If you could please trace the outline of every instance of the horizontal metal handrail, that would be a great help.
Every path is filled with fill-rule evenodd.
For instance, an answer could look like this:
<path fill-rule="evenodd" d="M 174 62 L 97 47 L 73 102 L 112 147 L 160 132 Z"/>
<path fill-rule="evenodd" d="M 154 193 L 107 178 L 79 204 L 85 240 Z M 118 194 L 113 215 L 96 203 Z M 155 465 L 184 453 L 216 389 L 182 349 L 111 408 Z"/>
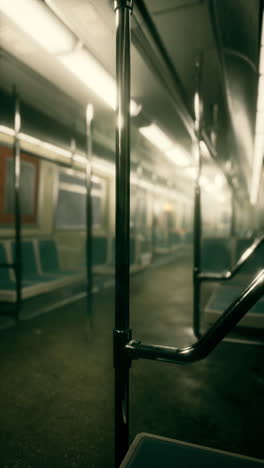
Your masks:
<path fill-rule="evenodd" d="M 220 317 L 200 339 L 196 343 L 184 348 L 178 348 L 141 343 L 140 341 L 131 340 L 124 348 L 130 358 L 133 359 L 143 358 L 180 364 L 186 364 L 201 360 L 207 356 L 223 339 L 251 308 L 264 294 L 264 268 L 249 285 L 231 304 L 223 313 Z"/>
<path fill-rule="evenodd" d="M 227 271 L 221 274 L 217 273 L 209 272 L 202 272 L 198 274 L 198 279 L 202 281 L 209 281 L 228 280 L 234 277 L 240 270 L 249 259 L 256 250 L 264 241 L 264 235 L 263 235 L 259 237 L 243 252 L 243 253 L 238 260 L 231 271 Z"/>

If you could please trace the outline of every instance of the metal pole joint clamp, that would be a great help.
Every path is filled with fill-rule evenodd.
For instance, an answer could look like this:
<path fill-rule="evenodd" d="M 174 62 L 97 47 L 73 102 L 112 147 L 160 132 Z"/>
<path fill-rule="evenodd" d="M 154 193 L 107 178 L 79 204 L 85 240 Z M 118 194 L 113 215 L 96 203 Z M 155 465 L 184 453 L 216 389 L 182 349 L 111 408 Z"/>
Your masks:
<path fill-rule="evenodd" d="M 114 11 L 121 8 L 127 8 L 131 10 L 132 13 L 133 7 L 133 0 L 114 0 Z"/>
<path fill-rule="evenodd" d="M 116 368 L 126 363 L 130 368 L 131 365 L 131 359 L 125 349 L 126 345 L 131 341 L 132 337 L 132 331 L 131 329 L 127 329 L 123 330 L 114 329 L 113 331 L 114 353 L 113 357 L 114 363 L 114 368 Z"/>

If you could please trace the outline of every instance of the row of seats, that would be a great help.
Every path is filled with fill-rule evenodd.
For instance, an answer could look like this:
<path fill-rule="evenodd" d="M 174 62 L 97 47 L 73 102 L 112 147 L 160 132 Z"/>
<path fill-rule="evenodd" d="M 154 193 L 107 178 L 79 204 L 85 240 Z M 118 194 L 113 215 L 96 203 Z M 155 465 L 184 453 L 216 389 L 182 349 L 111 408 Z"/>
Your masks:
<path fill-rule="evenodd" d="M 264 244 L 262 244 L 247 261 L 238 273 L 230 280 L 226 282 L 222 282 L 217 284 L 205 308 L 205 312 L 208 318 L 213 320 L 217 318 L 247 286 L 264 266 Z M 231 268 L 230 252 L 226 243 L 213 240 L 207 240 L 207 248 L 204 259 L 206 266 L 206 271 L 216 271 L 213 267 L 217 264 L 219 273 Z M 241 322 L 239 325 L 254 328 L 264 328 L 264 296 L 254 305 L 250 311 Z M 252 240 L 248 239 L 239 239 L 236 243 L 236 259 L 238 259 L 248 247 L 252 244 Z"/>
<path fill-rule="evenodd" d="M 85 278 L 85 271 L 80 272 L 64 270 L 60 267 L 58 251 L 56 243 L 53 239 L 31 239 L 21 241 L 21 266 L 22 288 L 22 298 L 27 298 L 59 288 L 80 281 Z M 16 287 L 15 274 L 13 268 L 0 268 L 0 301 L 16 302 Z M 16 249 L 15 243 L 12 239 L 0 242 L 0 264 L 10 264 L 15 263 L 16 255 L 15 251 Z"/>

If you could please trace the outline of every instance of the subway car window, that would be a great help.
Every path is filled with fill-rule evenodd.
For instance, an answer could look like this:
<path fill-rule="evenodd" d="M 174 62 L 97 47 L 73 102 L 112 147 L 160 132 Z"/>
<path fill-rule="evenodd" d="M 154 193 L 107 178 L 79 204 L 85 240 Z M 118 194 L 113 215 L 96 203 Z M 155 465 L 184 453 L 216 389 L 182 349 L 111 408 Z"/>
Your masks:
<path fill-rule="evenodd" d="M 185 468 L 212 467 L 237 468 L 263 466 L 264 454 L 263 433 L 264 267 L 264 0 L 0 0 L 0 455 L 0 468 Z"/>
<path fill-rule="evenodd" d="M 55 219 L 56 227 L 59 230 L 65 230 L 69 229 L 82 230 L 86 230 L 86 183 L 84 179 L 76 176 L 61 172 L 58 179 L 58 186 L 57 203 Z M 103 226 L 103 214 L 105 199 L 105 182 L 96 177 L 92 181 L 92 188 L 91 192 L 92 200 L 92 220 L 93 226 L 99 228 Z"/>

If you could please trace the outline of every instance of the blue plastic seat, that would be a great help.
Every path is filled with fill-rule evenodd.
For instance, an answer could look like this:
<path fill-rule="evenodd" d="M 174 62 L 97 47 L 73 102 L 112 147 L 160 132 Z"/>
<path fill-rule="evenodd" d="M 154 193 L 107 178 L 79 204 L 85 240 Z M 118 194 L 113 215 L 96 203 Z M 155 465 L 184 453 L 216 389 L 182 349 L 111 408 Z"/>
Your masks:
<path fill-rule="evenodd" d="M 120 468 L 187 468 L 201 467 L 206 468 L 255 468 L 261 465 L 263 466 L 263 461 L 256 459 L 196 445 L 143 433 L 138 435 L 132 444 L 124 460 L 120 466 Z"/>
<path fill-rule="evenodd" d="M 22 268 L 21 272 L 23 280 L 29 281 L 42 282 L 53 281 L 54 277 L 49 275 L 49 276 L 45 275 L 45 277 L 39 273 L 37 266 L 36 258 L 34 250 L 33 241 L 31 240 L 21 241 L 21 260 Z M 16 257 L 15 250 L 15 244 L 16 243 L 12 242 L 12 251 L 14 262 Z"/>
<path fill-rule="evenodd" d="M 228 239 L 220 238 L 207 238 L 203 239 L 202 246 L 202 270 L 208 272 L 216 272 L 220 273 L 230 269 L 230 263 L 231 259 L 230 252 L 229 243 Z"/>
<path fill-rule="evenodd" d="M 60 269 L 58 253 L 55 241 L 51 239 L 46 239 L 44 240 L 38 240 L 38 244 L 39 252 L 40 257 L 41 269 L 44 274 L 55 275 L 59 277 L 77 274 L 76 271 L 64 270 Z"/>
<path fill-rule="evenodd" d="M 1 242 L 0 245 L 0 264 L 7 264 L 8 262 L 8 260 L 5 247 Z M 0 279 L 1 281 L 10 282 L 10 273 L 8 268 L 0 268 Z"/>
<path fill-rule="evenodd" d="M 221 313 L 231 304 L 234 299 L 240 295 L 243 289 L 242 285 L 238 284 L 228 284 L 224 283 L 226 284 L 221 284 L 216 288 L 211 297 L 205 309 L 209 309 L 213 311 Z M 264 314 L 264 297 L 262 297 L 250 310 L 251 313 Z"/>

